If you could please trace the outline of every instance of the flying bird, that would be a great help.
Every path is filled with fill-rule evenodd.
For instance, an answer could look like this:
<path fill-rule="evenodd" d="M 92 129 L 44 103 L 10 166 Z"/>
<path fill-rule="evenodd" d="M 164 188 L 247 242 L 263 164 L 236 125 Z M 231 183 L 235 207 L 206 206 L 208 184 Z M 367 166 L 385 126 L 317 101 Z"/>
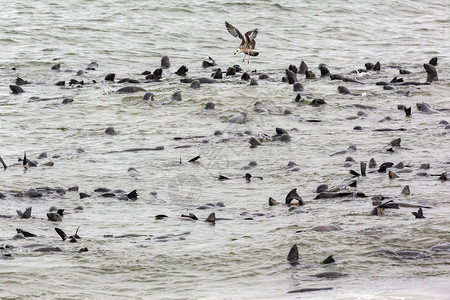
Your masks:
<path fill-rule="evenodd" d="M 234 53 L 234 55 L 237 53 L 243 53 L 245 54 L 243 59 L 242 62 L 244 62 L 247 55 L 252 56 L 256 56 L 260 53 L 259 52 L 253 51 L 255 47 L 256 43 L 255 44 L 255 39 L 258 33 L 258 29 L 254 29 L 245 33 L 245 35 L 242 35 L 239 30 L 227 22 L 225 22 L 225 25 L 228 31 L 231 35 L 235 37 L 239 37 L 242 41 L 239 47 Z M 248 64 L 249 62 L 249 57 L 248 59 Z"/>

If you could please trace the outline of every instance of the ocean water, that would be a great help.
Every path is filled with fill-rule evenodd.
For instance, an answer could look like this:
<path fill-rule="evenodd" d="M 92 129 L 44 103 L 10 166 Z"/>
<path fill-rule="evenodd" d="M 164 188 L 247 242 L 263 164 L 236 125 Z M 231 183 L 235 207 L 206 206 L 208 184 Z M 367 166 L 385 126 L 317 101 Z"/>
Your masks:
<path fill-rule="evenodd" d="M 449 171 L 450 147 L 449 130 L 439 122 L 450 119 L 450 90 L 448 62 L 450 58 L 448 1 L 406 1 L 393 3 L 382 1 L 299 1 L 133 1 L 46 1 L 1 3 L 0 15 L 0 156 L 10 166 L 26 151 L 28 159 L 55 165 L 25 169 L 12 166 L 0 173 L 0 216 L 0 298 L 124 299 L 283 299 L 287 298 L 388 299 L 446 299 L 449 294 L 449 252 L 429 251 L 433 245 L 449 243 L 450 192 L 448 183 L 435 176 Z M 387 174 L 369 168 L 367 176 L 359 178 L 357 187 L 346 187 L 344 191 L 365 193 L 367 198 L 315 199 L 317 185 L 324 184 L 334 187 L 351 178 L 349 170 L 359 171 L 359 162 L 368 162 L 373 157 L 380 166 L 382 162 L 404 163 L 406 171 L 393 169 L 400 178 L 389 179 Z M 193 90 L 174 73 L 183 64 L 189 68 L 187 78 L 210 77 L 215 67 L 226 68 L 238 64 L 256 80 L 261 72 L 271 77 L 254 86 L 240 79 L 240 73 Z M 257 27 L 256 49 L 260 54 L 243 63 L 242 54 L 232 55 L 240 42 L 226 31 L 225 20 L 244 32 Z M 373 207 L 371 197 L 380 194 L 397 202 L 420 204 L 432 207 L 424 210 L 425 219 L 414 219 L 415 207 L 386 210 L 386 216 L 369 216 Z M 297 92 L 281 79 L 290 63 L 298 67 L 303 60 L 319 79 L 311 80 L 296 74 L 305 89 L 302 95 L 306 102 L 294 102 Z M 439 80 L 428 85 L 396 86 L 394 90 L 385 90 L 374 83 L 402 76 L 405 81 L 426 82 L 426 73 L 422 65 L 437 56 Z M 43 186 L 67 188 L 75 186 L 92 196 L 81 200 L 77 191 L 32 198 L 15 194 Z M 269 196 L 283 203 L 288 192 L 295 188 L 306 203 L 299 214 L 283 205 L 269 207 Z M 273 136 L 276 126 L 288 130 L 292 142 L 263 141 L 261 146 L 250 148 L 249 137 Z M 93 191 L 100 187 L 139 192 L 135 202 L 103 197 Z M 161 82 L 146 82 L 143 72 L 158 69 L 163 54 L 170 57 L 171 68 L 164 69 Z M 319 63 L 326 63 L 332 73 L 344 74 L 365 84 L 320 79 Z M 144 93 L 116 94 L 117 89 L 129 85 L 138 86 L 154 94 L 154 101 L 142 101 Z M 63 243 L 53 228 L 57 227 L 72 235 L 80 225 L 78 243 Z M 45 215 L 52 205 L 66 210 L 62 222 L 50 222 Z M 293 244 L 298 244 L 300 264 L 290 265 L 285 258 Z M 307 231 L 315 225 L 338 224 L 343 231 L 321 232 Z M 19 77 L 31 82 L 22 86 L 26 93 L 12 94 L 9 87 Z M 379 72 L 348 73 L 378 61 L 382 64 Z M 399 250 L 415 251 L 424 255 L 415 259 L 387 254 Z M 241 111 L 247 112 L 245 124 L 229 124 L 226 120 Z M 313 275 L 334 270 L 347 275 L 334 279 L 317 278 Z M 17 219 L 16 210 L 32 206 L 32 219 Z M 16 227 L 39 236 L 13 240 Z M 332 287 L 332 290 L 289 294 L 294 289 Z M 415 105 L 424 101 L 437 110 L 433 113 L 422 113 Z M 116 152 L 132 148 L 151 148 L 163 146 L 161 151 Z M 386 146 L 395 138 L 401 138 L 401 146 L 386 152 Z M 336 89 L 342 85 L 361 96 L 342 95 Z M 261 101 L 269 112 L 260 113 L 253 110 L 255 101 Z M 324 99 L 327 104 L 316 108 L 307 104 L 311 99 Z M 38 247 L 60 247 L 61 252 L 34 252 Z M 181 214 L 194 213 L 200 221 L 179 220 Z M 210 56 L 218 65 L 204 69 L 201 63 Z M 356 152 L 330 156 L 352 145 L 358 147 Z M 213 211 L 218 219 L 214 225 L 202 221 Z M 141 80 L 139 84 L 117 83 L 121 77 Z M 408 119 L 398 105 L 412 106 L 412 115 Z M 331 254 L 337 262 L 328 266 L 319 263 Z M 103 79 L 109 72 L 117 74 L 114 84 Z M 182 101 L 169 101 L 175 91 L 181 91 Z M 67 85 L 71 79 L 86 82 L 80 87 Z M 109 137 L 103 131 L 112 125 L 117 134 Z M 356 161 L 350 168 L 343 165 L 348 155 Z M 407 129 L 403 131 L 374 132 L 380 128 Z M 84 70 L 93 60 L 99 64 L 95 70 Z M 296 172 L 286 167 L 290 160 L 299 166 Z M 216 104 L 211 112 L 203 108 L 210 101 Z M 248 171 L 254 177 L 249 183 L 242 178 Z M 399 194 L 409 184 L 411 196 Z M 52 98 L 46 101 L 30 101 L 30 97 Z M 75 100 L 69 104 L 60 104 L 66 96 Z M 159 213 L 169 216 L 161 221 L 154 218 Z M 411 74 L 399 75 L 399 68 L 409 70 Z M 257 161 L 256 167 L 245 169 L 250 161 Z M 372 109 L 358 108 L 355 104 L 370 105 Z M 367 115 L 352 120 L 360 110 Z M 192 164 L 187 160 L 200 155 L 200 159 Z M 54 84 L 63 79 L 67 84 L 63 87 Z M 60 62 L 61 71 L 50 69 Z M 36 159 L 44 151 L 48 158 Z M 429 170 L 418 168 L 429 162 Z M 220 182 L 219 175 L 231 178 Z M 283 115 L 288 108 L 293 115 Z M 224 135 L 213 135 L 219 129 Z"/>

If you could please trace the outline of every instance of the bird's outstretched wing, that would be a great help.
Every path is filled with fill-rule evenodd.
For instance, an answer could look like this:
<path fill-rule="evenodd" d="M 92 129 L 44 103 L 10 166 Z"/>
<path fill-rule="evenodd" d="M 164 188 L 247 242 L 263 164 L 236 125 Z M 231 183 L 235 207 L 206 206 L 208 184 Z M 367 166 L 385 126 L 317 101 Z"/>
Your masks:
<path fill-rule="evenodd" d="M 243 44 L 245 42 L 245 38 L 244 37 L 237 28 L 236 28 L 227 22 L 225 20 L 225 24 L 228 31 L 231 35 L 235 37 L 238 37 L 242 40 Z"/>
<path fill-rule="evenodd" d="M 256 37 L 258 33 L 258 29 L 254 29 L 245 33 L 245 36 L 249 42 L 254 41 L 254 40 Z"/>

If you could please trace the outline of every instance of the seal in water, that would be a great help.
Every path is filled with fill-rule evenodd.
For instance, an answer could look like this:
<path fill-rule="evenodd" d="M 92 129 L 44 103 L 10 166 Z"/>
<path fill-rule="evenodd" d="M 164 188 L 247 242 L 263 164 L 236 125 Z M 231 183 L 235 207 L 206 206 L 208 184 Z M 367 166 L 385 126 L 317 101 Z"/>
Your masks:
<path fill-rule="evenodd" d="M 141 91 L 146 92 L 146 90 L 140 87 L 131 86 L 128 86 L 126 87 L 121 88 L 115 92 L 120 94 L 123 93 L 132 93 L 139 92 Z"/>
<path fill-rule="evenodd" d="M 161 68 L 170 68 L 170 60 L 168 56 L 166 55 L 162 57 L 161 62 Z"/>
<path fill-rule="evenodd" d="M 244 124 L 245 118 L 247 114 L 246 112 L 239 112 L 238 114 L 232 117 L 227 120 L 228 123 L 243 124 Z"/>
<path fill-rule="evenodd" d="M 308 68 L 307 64 L 303 61 L 301 61 L 298 71 L 298 73 L 304 75 L 308 69 Z"/>
<path fill-rule="evenodd" d="M 362 94 L 357 93 L 353 93 L 348 90 L 349 89 L 344 86 L 338 86 L 338 91 L 343 94 L 346 95 L 358 96 L 362 96 Z"/>
<path fill-rule="evenodd" d="M 436 68 L 433 65 L 429 64 L 424 64 L 423 66 L 425 69 L 427 73 L 427 78 L 426 82 L 429 83 L 433 82 L 434 81 L 439 81 L 438 76 Z"/>
<path fill-rule="evenodd" d="M 316 291 L 331 290 L 334 288 L 332 287 L 326 287 L 324 288 L 303 288 L 295 290 L 290 291 L 287 293 L 298 293 L 311 292 Z"/>
<path fill-rule="evenodd" d="M 434 109 L 428 104 L 424 102 L 420 103 L 416 103 L 416 106 L 418 110 L 424 113 L 429 113 L 431 114 L 440 112 L 435 109 Z"/>
<path fill-rule="evenodd" d="M 304 205 L 304 201 L 302 199 L 297 193 L 297 189 L 295 187 L 294 189 L 290 191 L 286 197 L 285 202 L 288 205 L 296 205 L 301 206 L 299 205 Z M 291 204 L 291 203 L 293 200 L 297 200 L 299 202 L 294 204 Z"/>
<path fill-rule="evenodd" d="M 62 230 L 58 228 L 55 228 L 55 230 L 59 235 L 62 239 L 64 241 L 68 240 L 69 242 L 73 243 L 77 242 L 78 238 L 79 240 L 80 238 L 77 233 L 80 227 L 78 227 L 74 235 L 70 236 L 67 236 L 65 232 Z"/>
<path fill-rule="evenodd" d="M 322 278 L 336 278 L 344 276 L 346 276 L 346 275 L 340 272 L 337 272 L 331 271 L 329 272 L 325 272 L 314 275 L 315 277 Z"/>
<path fill-rule="evenodd" d="M 24 93 L 24 90 L 22 89 L 23 88 L 17 85 L 9 85 L 9 87 L 13 94 L 17 94 Z"/>
<path fill-rule="evenodd" d="M 256 44 L 255 39 L 258 33 L 258 29 L 256 29 L 249 31 L 245 33 L 245 36 L 241 34 L 239 30 L 227 22 L 225 22 L 225 25 L 228 31 L 231 35 L 235 37 L 239 37 L 242 41 L 239 47 L 234 53 L 234 55 L 237 53 L 243 53 L 245 54 L 243 59 L 242 62 L 244 62 L 247 55 L 252 56 L 256 56 L 260 53 L 259 52 L 253 51 L 255 47 Z M 248 58 L 248 62 L 249 64 L 249 60 Z"/>
<path fill-rule="evenodd" d="M 335 231 L 339 231 L 343 229 L 338 225 L 334 224 L 330 224 L 328 225 L 318 225 L 311 228 L 310 231 L 322 232 Z M 302 232 L 304 232 L 300 230 L 295 233 Z"/>

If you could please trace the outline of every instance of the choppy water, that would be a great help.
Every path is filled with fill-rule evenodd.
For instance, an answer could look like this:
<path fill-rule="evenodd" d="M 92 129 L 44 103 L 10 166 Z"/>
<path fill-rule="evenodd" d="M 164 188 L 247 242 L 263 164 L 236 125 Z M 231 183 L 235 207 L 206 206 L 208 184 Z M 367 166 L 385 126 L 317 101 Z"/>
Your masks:
<path fill-rule="evenodd" d="M 429 175 L 448 171 L 450 140 L 441 120 L 450 121 L 448 110 L 428 115 L 417 111 L 415 104 L 423 101 L 438 109 L 450 108 L 449 61 L 450 57 L 448 1 L 357 2 L 285 1 L 165 1 L 47 1 L 2 3 L 0 13 L 0 106 L 0 155 L 9 166 L 26 152 L 33 161 L 44 150 L 49 157 L 38 162 L 54 161 L 54 167 L 10 168 L 0 174 L 0 192 L 9 195 L 0 201 L 0 215 L 15 216 L 15 210 L 33 206 L 32 219 L 2 218 L 0 224 L 0 246 L 13 245 L 13 249 L 2 249 L 0 292 L 1 298 L 216 298 L 239 299 L 306 297 L 318 298 L 448 298 L 449 253 L 430 253 L 430 246 L 450 242 L 448 215 L 450 211 L 449 185 L 433 176 L 418 176 L 420 164 L 430 163 Z M 404 162 L 413 172 L 397 174 L 401 177 L 389 181 L 387 173 L 368 173 L 353 190 L 370 196 L 346 202 L 338 200 L 314 200 L 316 186 L 325 183 L 332 187 L 351 177 L 343 162 L 350 154 L 355 159 L 354 171 L 361 160 Z M 319 108 L 294 102 L 296 94 L 281 78 L 289 64 L 299 65 L 303 59 L 318 76 L 317 64 L 326 63 L 333 73 L 344 73 L 363 67 L 366 62 L 381 61 L 382 71 L 358 75 L 357 79 L 371 84 L 360 85 L 325 79 L 307 81 L 298 75 L 310 98 L 323 98 L 328 104 Z M 174 72 L 183 64 L 189 68 L 188 77 L 210 76 L 212 68 L 202 69 L 202 61 L 211 55 L 223 70 L 239 62 L 246 71 L 256 70 L 269 74 L 273 81 L 260 80 L 258 86 L 250 86 L 238 76 L 224 78 L 220 83 L 201 86 L 200 90 L 190 90 Z M 104 82 L 105 75 L 112 72 L 119 78 L 143 79 L 142 71 L 157 69 L 162 55 L 169 55 L 172 67 L 163 71 L 163 81 L 138 85 L 155 94 L 154 102 L 141 101 L 143 94 L 121 95 L 113 93 L 124 84 Z M 428 85 L 397 88 L 411 93 L 407 97 L 371 83 L 399 76 L 396 65 L 412 71 L 404 80 L 425 82 L 426 74 L 422 65 L 437 55 L 440 81 Z M 417 209 L 388 210 L 385 217 L 368 216 L 372 208 L 370 197 L 376 194 L 399 196 L 398 201 L 424 204 L 434 207 L 424 211 L 426 219 L 414 219 L 410 212 Z M 243 31 L 258 27 L 257 48 L 261 55 L 242 65 L 242 56 L 232 56 L 240 41 L 228 34 L 224 25 L 225 19 Z M 93 196 L 80 200 L 77 192 L 42 198 L 12 197 L 10 191 L 22 191 L 43 186 L 68 188 L 74 186 Z M 256 148 L 249 148 L 249 135 L 236 136 L 244 132 L 275 134 L 275 126 L 287 129 L 293 140 L 289 143 L 267 142 Z M 306 203 L 301 214 L 292 213 L 284 206 L 269 207 L 267 201 L 270 196 L 283 203 L 287 193 L 295 187 Z M 99 187 L 139 191 L 138 201 L 125 201 L 102 197 L 92 191 Z M 431 256 L 423 259 L 396 259 L 379 253 L 384 250 L 415 250 Z M 230 218 L 213 224 L 177 220 L 182 213 L 192 212 L 202 220 L 214 211 L 217 217 Z M 59 227 L 72 234 L 79 225 L 82 239 L 78 244 L 62 243 L 53 228 Z M 345 230 L 327 233 L 295 231 L 327 223 L 339 224 Z M 60 224 L 47 221 L 46 213 L 51 205 L 68 211 Z M 63 253 L 39 253 L 23 246 L 36 243 L 61 247 Z M 8 87 L 19 76 L 33 83 L 23 86 L 25 93 L 13 96 Z M 293 243 L 299 246 L 301 264 L 292 267 L 285 259 Z M 97 83 L 78 88 L 55 86 L 56 81 L 74 79 Z M 60 100 L 28 103 L 30 97 L 72 97 L 75 102 L 63 106 Z M 117 149 L 164 146 L 164 150 L 133 153 L 108 153 Z M 248 112 L 245 125 L 227 124 L 226 120 L 243 109 Z M 288 294 L 292 289 L 333 286 L 334 290 L 301 294 Z M 16 227 L 31 231 L 40 237 L 12 241 Z M 363 119 L 347 120 L 362 109 L 350 106 L 356 103 L 374 106 Z M 349 276 L 325 280 L 311 276 L 324 271 L 339 271 Z M 398 136 L 403 146 L 391 154 L 382 148 Z M 85 78 L 75 75 L 93 61 L 100 65 Z M 336 91 L 341 84 L 363 97 L 345 96 Z M 253 112 L 254 102 L 262 101 L 271 114 Z M 355 144 L 359 150 L 347 155 L 329 155 Z M 414 107 L 411 119 L 396 108 L 398 104 Z M 183 101 L 164 104 L 176 90 L 181 91 Z M 223 202 L 226 206 L 199 210 L 199 204 Z M 115 239 L 104 235 L 147 234 L 149 236 Z M 248 183 L 241 177 L 247 172 L 264 178 Z M 319 263 L 331 253 L 338 263 L 328 266 Z M 372 132 L 374 128 L 407 128 L 400 132 Z M 290 160 L 296 162 L 301 170 L 292 173 L 285 167 Z M 216 110 L 207 113 L 203 108 L 207 101 L 215 102 Z M 412 195 L 400 197 L 400 192 L 409 183 Z M 113 125 L 118 135 L 104 135 L 104 129 Z M 253 160 L 259 164 L 249 171 L 240 169 Z M 243 212 L 264 214 L 246 221 Z M 131 166 L 139 171 L 137 178 L 126 173 Z M 204 136 L 206 137 L 179 141 L 174 137 Z M 236 179 L 218 182 L 219 174 Z M 61 62 L 61 73 L 49 68 Z M 164 220 L 154 220 L 159 213 L 170 216 Z M 289 108 L 297 118 L 282 115 Z M 186 162 L 200 154 L 198 164 Z M 73 209 L 81 204 L 83 212 L 75 213 Z M 355 125 L 363 126 L 364 131 L 353 131 Z M 298 121 L 316 118 L 320 123 Z M 212 135 L 217 129 L 224 132 L 223 136 Z M 168 239 L 156 239 L 163 235 L 174 235 Z M 388 115 L 392 121 L 378 122 Z M 89 252 L 76 253 L 84 246 Z"/>

